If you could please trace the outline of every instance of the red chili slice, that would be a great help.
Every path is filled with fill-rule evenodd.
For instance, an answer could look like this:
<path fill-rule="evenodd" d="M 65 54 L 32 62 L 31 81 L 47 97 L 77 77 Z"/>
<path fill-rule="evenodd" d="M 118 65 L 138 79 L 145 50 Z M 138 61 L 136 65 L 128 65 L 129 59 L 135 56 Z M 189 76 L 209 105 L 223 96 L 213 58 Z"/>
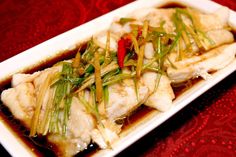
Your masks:
<path fill-rule="evenodd" d="M 124 59 L 126 54 L 126 50 L 125 39 L 121 38 L 118 42 L 118 63 L 121 69 L 122 68 L 124 67 Z"/>

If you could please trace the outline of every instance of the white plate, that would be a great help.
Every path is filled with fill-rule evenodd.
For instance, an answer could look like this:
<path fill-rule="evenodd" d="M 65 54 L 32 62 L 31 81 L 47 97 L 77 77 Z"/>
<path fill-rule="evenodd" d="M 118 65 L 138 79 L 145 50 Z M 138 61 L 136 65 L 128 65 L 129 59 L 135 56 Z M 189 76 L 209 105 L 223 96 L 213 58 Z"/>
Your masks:
<path fill-rule="evenodd" d="M 144 1 L 136 1 L 89 22 L 42 43 L 15 56 L 7 60 L 0 63 L 0 83 L 6 80 L 16 73 L 37 65 L 56 56 L 66 50 L 73 49 L 75 45 L 84 41 L 91 37 L 93 35 L 107 29 L 115 17 L 123 17 L 135 10 L 145 7 L 161 6 L 166 3 L 175 2 L 198 9 L 204 12 L 213 12 L 222 6 L 211 1 L 205 0 L 192 1 L 188 0 L 149 0 L 148 2 L 143 0 Z M 230 74 L 236 70 L 236 60 L 222 70 L 216 72 L 210 80 L 204 81 L 202 80 L 180 96 L 174 101 L 174 106 L 168 111 L 164 113 L 153 112 L 134 125 L 129 129 L 121 133 L 120 139 L 113 146 L 113 150 L 100 150 L 93 156 L 113 156 L 120 152 L 165 121 L 192 101 Z M 12 156 L 23 157 L 34 156 L 31 150 L 23 143 L 21 139 L 17 137 L 15 133 L 5 124 L 0 117 L 0 142 Z M 236 28 L 236 13 L 231 10 L 229 22 L 232 28 Z"/>

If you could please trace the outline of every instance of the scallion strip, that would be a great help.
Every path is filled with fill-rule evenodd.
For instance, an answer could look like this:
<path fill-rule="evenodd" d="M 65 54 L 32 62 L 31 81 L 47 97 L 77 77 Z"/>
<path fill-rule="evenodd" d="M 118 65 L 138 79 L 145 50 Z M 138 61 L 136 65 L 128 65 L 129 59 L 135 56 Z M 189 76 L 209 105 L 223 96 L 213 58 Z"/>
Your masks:
<path fill-rule="evenodd" d="M 107 34 L 106 46 L 105 53 L 105 58 L 103 66 L 105 66 L 111 62 L 111 58 L 110 47 L 110 31 L 108 31 Z"/>
<path fill-rule="evenodd" d="M 116 62 L 112 61 L 114 62 L 112 62 L 108 65 L 102 69 L 101 70 L 101 77 L 110 72 L 120 67 L 119 66 Z M 89 76 L 83 83 L 83 85 L 74 93 L 77 93 L 83 90 L 94 83 L 95 81 L 95 75 L 93 74 Z"/>
<path fill-rule="evenodd" d="M 104 107 L 106 108 L 108 106 L 109 100 L 109 93 L 108 86 L 104 86 L 103 91 L 104 95 L 103 93 L 104 97 Z"/>
<path fill-rule="evenodd" d="M 78 49 L 78 53 L 77 51 L 75 58 L 73 59 L 72 66 L 74 68 L 79 68 L 81 59 L 80 49 L 79 51 Z"/>
<path fill-rule="evenodd" d="M 31 127 L 29 128 L 31 128 L 29 136 L 31 136 L 31 137 L 36 135 L 38 129 L 39 123 L 40 125 L 39 119 L 41 111 L 41 110 L 43 103 L 43 99 L 46 97 L 44 97 L 46 93 L 50 86 L 51 78 L 52 75 L 50 74 L 48 74 L 44 82 L 40 87 L 39 89 L 39 93 L 36 99 L 36 105 L 37 103 L 36 107 L 31 123 Z"/>
<path fill-rule="evenodd" d="M 98 52 L 95 52 L 94 66 L 95 68 L 95 77 L 96 93 L 96 102 L 99 103 L 102 101 L 102 84 L 101 73 L 101 69 L 99 60 L 99 56 Z"/>
<path fill-rule="evenodd" d="M 144 55 L 145 47 L 145 43 L 142 45 L 141 44 L 140 51 L 138 53 L 138 57 L 136 70 L 136 74 L 137 78 L 140 78 L 142 69 Z M 148 29 L 149 22 L 146 20 L 145 19 L 143 27 L 142 36 L 145 42 L 146 37 L 147 37 Z"/>
<path fill-rule="evenodd" d="M 127 74 L 123 73 L 121 74 L 119 74 L 112 77 L 107 81 L 105 82 L 103 82 L 103 86 L 107 86 L 118 82 L 119 81 L 130 78 L 134 77 L 135 73 L 131 74 Z"/>
<path fill-rule="evenodd" d="M 130 34 L 131 40 L 134 47 L 135 52 L 138 56 L 139 52 L 139 47 L 138 42 L 136 38 L 133 34 Z"/>

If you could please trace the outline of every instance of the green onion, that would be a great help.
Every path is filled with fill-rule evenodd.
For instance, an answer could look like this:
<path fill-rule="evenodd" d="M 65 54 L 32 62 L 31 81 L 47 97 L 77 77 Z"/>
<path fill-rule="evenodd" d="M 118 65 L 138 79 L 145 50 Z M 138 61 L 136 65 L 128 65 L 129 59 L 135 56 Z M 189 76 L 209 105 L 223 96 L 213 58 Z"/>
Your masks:
<path fill-rule="evenodd" d="M 142 44 L 138 53 L 138 58 L 137 62 L 136 75 L 138 79 L 141 75 L 142 68 L 144 55 L 145 43 L 143 45 Z M 145 19 L 143 26 L 142 36 L 144 40 L 146 39 L 148 31 L 148 26 L 149 22 L 146 20 Z"/>
<path fill-rule="evenodd" d="M 133 34 L 129 35 L 131 36 L 132 43 L 134 47 L 135 52 L 138 56 L 139 52 L 139 47 L 138 42 L 136 38 Z"/>
<path fill-rule="evenodd" d="M 72 63 L 72 67 L 75 68 L 79 68 L 80 64 L 81 56 L 79 49 Z"/>
<path fill-rule="evenodd" d="M 124 63 L 125 68 L 126 67 L 131 66 L 137 66 L 137 64 L 135 60 L 131 59 L 130 59 Z"/>
<path fill-rule="evenodd" d="M 46 93 L 50 86 L 50 83 L 53 75 L 49 74 L 48 74 L 44 82 L 40 87 L 39 89 L 39 93 L 36 99 L 36 107 L 31 123 L 31 127 L 29 128 L 31 128 L 29 136 L 31 136 L 31 137 L 36 135 L 38 128 L 39 123 L 40 125 L 39 119 L 41 111 L 42 106 L 43 104 L 43 100 Z"/>
<path fill-rule="evenodd" d="M 88 112 L 93 115 L 98 119 L 98 115 L 97 111 L 93 105 L 92 105 L 87 101 L 86 101 L 84 97 L 80 96 L 78 98 L 80 102 L 84 105 L 87 111 Z"/>
<path fill-rule="evenodd" d="M 156 57 L 153 58 L 147 63 L 143 65 L 142 70 L 144 70 L 151 66 L 154 62 L 156 62 L 158 58 Z"/>
<path fill-rule="evenodd" d="M 182 55 L 181 49 L 182 51 L 181 46 L 181 39 L 179 39 L 179 40 L 176 44 L 177 49 L 176 47 L 177 51 L 177 56 L 178 56 L 176 60 L 178 61 L 182 60 L 183 56 Z"/>
<path fill-rule="evenodd" d="M 138 83 L 137 78 L 135 78 L 133 79 L 135 88 L 136 98 L 138 102 L 139 99 L 138 87 Z M 135 71 L 134 66 L 132 66 L 131 70 L 132 68 L 132 73 L 136 72 Z"/>
<path fill-rule="evenodd" d="M 94 83 L 95 81 L 95 75 L 93 74 L 91 75 L 87 78 L 85 80 L 83 83 L 83 85 L 74 93 L 77 93 L 83 90 Z M 108 73 L 120 67 L 119 66 L 116 62 L 112 61 L 114 62 L 112 62 L 108 65 L 102 69 L 101 70 L 101 76 L 103 76 Z"/>
<path fill-rule="evenodd" d="M 189 14 L 188 14 L 182 9 L 177 8 L 175 13 L 173 15 L 173 21 L 176 27 L 176 34 L 180 33 L 184 41 L 186 46 L 189 50 L 191 53 L 192 51 L 192 43 L 190 41 L 189 35 L 190 35 L 186 28 L 186 26 L 184 22 L 183 23 L 182 15 L 184 15 L 188 17 L 190 17 Z M 193 20 L 191 19 L 190 19 L 191 21 Z"/>
<path fill-rule="evenodd" d="M 50 89 L 49 92 L 49 99 L 46 106 L 45 113 L 42 120 L 42 124 L 41 122 L 39 127 L 38 131 L 39 129 L 38 133 L 44 135 L 46 135 L 48 132 L 49 125 L 51 113 L 53 106 L 53 99 L 50 98 L 54 97 L 54 93 L 55 91 L 54 89 Z"/>
<path fill-rule="evenodd" d="M 193 38 L 200 50 L 202 47 L 202 45 L 198 37 L 197 33 L 195 33 L 194 29 L 191 27 L 186 25 L 186 28 Z"/>
<path fill-rule="evenodd" d="M 55 88 L 55 91 L 53 101 L 53 107 L 52 112 L 50 115 L 49 132 L 63 134 L 66 134 L 67 122 L 69 118 L 70 106 L 72 101 L 72 97 L 69 95 L 72 87 L 72 83 L 69 81 L 67 81 L 72 74 L 73 72 L 72 65 L 69 63 L 64 63 L 62 69 L 61 75 L 61 79 L 57 82 L 61 82 L 57 84 L 54 84 L 53 88 Z"/>
<path fill-rule="evenodd" d="M 170 64 L 172 68 L 177 69 L 177 68 L 172 62 L 167 55 L 166 59 L 167 57 L 167 60 Z"/>
<path fill-rule="evenodd" d="M 108 30 L 107 35 L 106 47 L 105 52 L 105 60 L 103 66 L 105 66 L 111 62 L 111 58 L 110 47 L 110 33 Z"/>
<path fill-rule="evenodd" d="M 121 72 L 120 68 L 118 68 L 106 74 L 103 78 L 103 82 L 105 82 L 111 78 L 111 77 L 120 73 Z"/>
<path fill-rule="evenodd" d="M 207 33 L 204 33 L 204 32 L 200 30 L 196 30 L 198 35 L 199 35 L 199 37 L 205 44 L 209 43 L 211 45 L 215 45 L 215 42 L 210 38 L 205 34 Z M 210 48 L 205 45 L 202 46 L 205 46 L 205 50 L 209 49 Z"/>
<path fill-rule="evenodd" d="M 162 74 L 160 73 L 158 73 L 157 76 L 156 80 L 155 83 L 156 81 L 154 91 L 155 93 L 159 85 Z"/>
<path fill-rule="evenodd" d="M 90 74 L 94 72 L 94 68 L 93 65 L 89 64 L 88 64 L 85 70 L 85 73 L 89 73 Z"/>
<path fill-rule="evenodd" d="M 96 51 L 95 53 L 94 65 L 95 69 L 95 77 L 96 93 L 96 102 L 99 103 L 102 101 L 102 86 L 101 73 L 101 69 L 99 61 L 99 55 Z"/>
<path fill-rule="evenodd" d="M 147 69 L 147 70 L 159 73 L 162 71 L 158 68 L 150 67 L 149 67 L 144 68 Z"/>
<path fill-rule="evenodd" d="M 201 31 L 201 24 L 200 24 L 198 15 L 195 12 L 195 11 L 188 9 L 181 9 L 177 8 L 175 13 L 173 16 L 173 20 L 176 26 L 176 32 L 181 32 L 181 33 L 186 45 L 186 50 L 187 50 L 191 53 L 193 53 L 192 46 L 192 44 L 188 36 L 191 36 L 194 40 L 194 41 L 200 50 L 203 47 L 205 51 L 206 50 L 210 49 L 209 43 L 211 45 L 213 45 L 214 44 L 211 39 L 209 39 L 205 33 Z M 181 16 L 185 16 L 186 17 L 191 21 L 192 25 L 188 25 L 184 23 Z M 180 52 L 179 54 L 181 54 Z M 180 56 L 179 58 L 181 58 Z"/>
<path fill-rule="evenodd" d="M 161 56 L 162 51 L 161 50 L 161 39 L 159 36 L 157 39 L 157 56 Z M 159 57 L 158 62 L 158 66 L 160 70 L 161 68 L 161 58 L 163 57 Z"/>
<path fill-rule="evenodd" d="M 135 19 L 131 18 L 120 18 L 119 23 L 122 25 L 124 25 L 129 22 L 135 21 Z"/>
<path fill-rule="evenodd" d="M 130 78 L 134 77 L 134 74 L 136 73 L 131 74 L 127 74 L 123 73 L 121 74 L 120 74 L 113 76 L 108 80 L 105 82 L 103 82 L 103 86 L 105 86 L 113 84 L 118 82 L 119 81 Z"/>
<path fill-rule="evenodd" d="M 70 109 L 72 101 L 72 96 L 67 96 L 64 101 L 64 114 L 63 129 L 63 133 L 65 133 L 67 129 L 67 123 L 69 119 L 70 111 Z"/>
<path fill-rule="evenodd" d="M 177 44 L 177 43 L 179 40 L 181 36 L 181 33 L 178 32 L 173 42 L 170 46 L 167 52 L 163 54 L 166 55 L 168 52 L 169 54 L 172 50 Z"/>
<path fill-rule="evenodd" d="M 108 86 L 104 86 L 103 90 L 104 100 L 104 107 L 106 108 L 108 106 L 109 100 L 109 93 Z"/>
<path fill-rule="evenodd" d="M 95 44 L 94 43 L 92 38 L 88 43 L 87 47 L 85 51 L 82 55 L 81 57 L 83 61 L 90 62 L 93 58 L 94 57 L 94 53 L 96 52 L 99 47 Z"/>

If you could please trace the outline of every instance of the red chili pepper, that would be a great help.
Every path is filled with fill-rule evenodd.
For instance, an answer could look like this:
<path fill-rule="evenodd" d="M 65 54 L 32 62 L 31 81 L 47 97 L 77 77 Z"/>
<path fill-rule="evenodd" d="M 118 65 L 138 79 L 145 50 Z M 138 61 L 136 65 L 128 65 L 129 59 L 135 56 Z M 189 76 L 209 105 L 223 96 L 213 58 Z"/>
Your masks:
<path fill-rule="evenodd" d="M 132 43 L 131 39 L 131 35 L 129 34 L 125 34 L 127 35 L 123 36 L 123 38 L 125 42 L 125 48 L 128 49 L 129 49 Z"/>
<path fill-rule="evenodd" d="M 141 35 L 142 37 L 142 27 L 138 27 L 138 33 L 137 37 L 138 39 Z"/>
<path fill-rule="evenodd" d="M 118 63 L 121 69 L 122 68 L 124 67 L 124 60 L 126 53 L 125 39 L 121 38 L 118 42 Z"/>

